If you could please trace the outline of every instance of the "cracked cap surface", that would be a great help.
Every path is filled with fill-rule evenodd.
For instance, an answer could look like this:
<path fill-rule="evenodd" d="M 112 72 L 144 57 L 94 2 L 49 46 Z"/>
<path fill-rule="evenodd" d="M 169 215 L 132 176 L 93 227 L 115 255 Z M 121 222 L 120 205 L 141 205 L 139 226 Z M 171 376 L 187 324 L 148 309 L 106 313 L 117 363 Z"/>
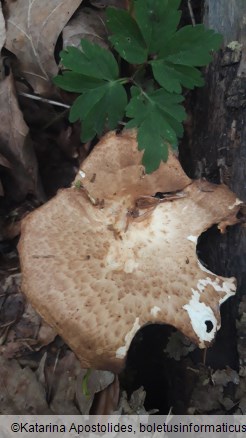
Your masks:
<path fill-rule="evenodd" d="M 199 263 L 196 253 L 196 242 L 199 235 L 214 224 L 218 224 L 223 229 L 234 222 L 240 203 L 232 192 L 224 185 L 214 185 L 204 181 L 191 181 L 184 173 L 177 159 L 170 152 L 168 162 L 151 175 L 145 175 L 141 163 L 142 153 L 138 151 L 134 133 L 127 133 L 117 136 L 111 132 L 101 140 L 83 164 L 82 171 L 76 178 L 83 182 L 84 189 L 71 188 L 62 190 L 51 200 L 24 219 L 19 249 L 23 279 L 22 289 L 34 307 L 67 343 L 79 358 L 83 367 L 119 371 L 124 365 L 126 354 L 132 339 L 139 328 L 148 323 L 164 323 L 172 325 L 202 348 L 210 344 L 220 326 L 220 304 L 236 292 L 235 278 L 226 279 L 213 274 Z M 152 208 L 139 211 L 137 216 L 129 218 L 129 213 L 138 197 L 182 189 L 184 197 L 160 203 Z"/>

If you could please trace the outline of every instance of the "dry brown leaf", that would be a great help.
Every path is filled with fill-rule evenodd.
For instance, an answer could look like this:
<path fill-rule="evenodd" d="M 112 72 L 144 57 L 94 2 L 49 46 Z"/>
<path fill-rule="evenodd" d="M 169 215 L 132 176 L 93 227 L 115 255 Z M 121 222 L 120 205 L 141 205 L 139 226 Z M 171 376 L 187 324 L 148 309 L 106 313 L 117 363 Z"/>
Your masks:
<path fill-rule="evenodd" d="M 167 345 L 164 351 L 169 357 L 174 359 L 178 361 L 180 360 L 182 356 L 186 356 L 197 347 L 194 343 L 190 342 L 190 340 L 181 333 L 178 331 L 174 332 L 173 331 L 169 338 Z"/>
<path fill-rule="evenodd" d="M 81 371 L 81 366 L 78 360 L 74 354 L 68 350 L 63 358 L 58 358 L 57 363 L 46 366 L 45 371 L 46 381 L 50 390 L 52 395 L 50 405 L 51 410 L 56 414 L 65 415 L 75 415 L 79 414 L 79 410 L 77 408 L 75 404 L 77 379 Z"/>
<path fill-rule="evenodd" d="M 29 193 L 33 193 L 38 197 L 42 197 L 42 191 L 38 181 L 38 171 L 36 159 L 29 134 L 29 130 L 25 122 L 17 100 L 12 76 L 10 73 L 0 84 L 0 118 L 1 122 L 0 133 L 0 153 L 11 163 L 12 167 L 7 174 L 11 177 L 7 180 L 8 188 L 7 192 L 15 199 L 18 200 L 24 197 Z"/>
<path fill-rule="evenodd" d="M 11 166 L 11 165 L 7 159 L 1 154 L 0 155 L 0 165 L 4 167 L 10 168 Z M 4 196 L 4 191 L 1 180 L 0 181 L 0 196 Z M 1 25 L 1 14 L 0 16 L 0 27 Z M 0 32 L 1 34 L 1 29 Z M 1 8 L 1 4 L 0 6 Z"/>
<path fill-rule="evenodd" d="M 5 42 L 6 37 L 5 22 L 2 12 L 2 7 L 0 2 L 0 50 L 1 50 Z"/>
<path fill-rule="evenodd" d="M 1 154 L 0 155 L 0 165 L 4 167 L 11 168 L 11 165 L 9 161 Z"/>
<path fill-rule="evenodd" d="M 116 375 L 113 382 L 108 386 L 94 396 L 93 404 L 90 411 L 90 415 L 109 415 L 113 414 L 118 407 L 119 402 L 120 386 L 118 376 Z M 106 373 L 105 371 L 101 371 L 101 373 Z"/>
<path fill-rule="evenodd" d="M 104 11 L 96 10 L 89 8 L 82 8 L 68 23 L 65 27 L 63 31 L 63 47 L 72 46 L 79 47 L 81 39 L 85 38 L 89 40 L 93 43 L 99 44 L 103 47 L 108 48 L 107 39 L 107 30 L 105 24 L 106 19 Z"/>
<path fill-rule="evenodd" d="M 0 367 L 1 371 L 0 388 L 0 410 L 1 414 L 46 414 L 51 413 L 46 402 L 46 395 L 43 386 L 39 383 L 35 374 L 29 367 L 22 369 L 16 360 L 7 360 L 0 356 Z"/>
<path fill-rule="evenodd" d="M 88 371 L 87 369 L 82 370 L 77 380 L 76 395 L 76 399 L 79 406 L 80 410 L 83 415 L 88 415 L 93 404 L 94 398 L 96 394 L 100 394 L 106 397 L 103 403 L 102 399 L 99 407 L 98 405 L 98 410 L 95 406 L 97 412 L 92 413 L 99 415 L 106 413 L 102 411 L 107 403 L 107 388 L 109 388 L 112 384 L 115 378 L 113 374 L 107 371 L 93 370 L 91 368 L 89 375 L 87 379 L 87 390 L 88 394 L 86 396 L 83 392 L 83 387 L 82 383 Z M 110 399 L 111 398 L 109 393 L 108 395 Z M 106 390 L 103 395 L 102 392 Z M 108 415 L 110 413 L 107 409 Z M 111 401 L 109 404 L 111 405 Z"/>
<path fill-rule="evenodd" d="M 223 414 L 224 410 L 231 410 L 236 404 L 235 400 L 230 398 L 224 388 L 229 384 L 237 386 L 235 398 L 237 401 L 239 398 L 239 394 L 244 396 L 245 390 L 241 385 L 242 393 L 240 393 L 240 387 L 239 383 L 242 383 L 242 378 L 240 382 L 237 372 L 227 367 L 227 370 L 218 370 L 211 375 L 211 370 L 203 366 L 199 366 L 199 370 L 198 379 L 194 387 L 191 398 L 189 402 L 190 407 L 188 409 L 188 414 Z M 236 412 L 241 414 L 243 412 Z"/>
<path fill-rule="evenodd" d="M 23 296 L 20 291 L 20 284 L 21 278 L 19 273 L 14 275 L 11 275 L 4 280 L 2 280 L 2 294 L 5 300 L 1 304 L 0 335 L 0 355 L 9 359 L 22 356 L 25 351 L 29 349 L 34 349 L 37 351 L 54 341 L 56 336 L 56 332 L 42 320 L 29 303 L 24 303 Z"/>
<path fill-rule="evenodd" d="M 157 413 L 159 409 L 154 409 L 150 411 L 151 412 L 146 411 L 144 404 L 145 403 L 146 393 L 142 385 L 141 387 L 134 391 L 129 399 L 127 394 L 124 390 L 120 398 L 118 408 L 111 414 L 118 415 L 146 415 L 151 413 Z"/>
<path fill-rule="evenodd" d="M 41 348 L 44 346 L 48 345 L 52 342 L 53 342 L 55 338 L 57 335 L 55 331 L 47 324 L 42 319 L 37 339 L 38 343 L 40 349 Z M 36 348 L 35 348 L 36 350 L 38 349 Z"/>
<path fill-rule="evenodd" d="M 221 385 L 225 387 L 226 386 L 231 382 L 236 385 L 238 385 L 240 381 L 239 375 L 238 375 L 237 371 L 234 370 L 227 366 L 226 369 L 222 370 L 216 370 L 211 376 L 211 380 L 215 386 Z"/>
<path fill-rule="evenodd" d="M 51 78 L 58 73 L 58 68 L 54 58 L 54 53 L 56 42 L 66 23 L 76 10 L 83 0 L 42 0 L 41 2 L 36 0 L 17 0 L 9 5 L 7 25 L 6 48 L 15 54 L 19 60 L 21 72 L 31 85 L 36 93 L 43 94 L 49 93 L 52 87 Z"/>

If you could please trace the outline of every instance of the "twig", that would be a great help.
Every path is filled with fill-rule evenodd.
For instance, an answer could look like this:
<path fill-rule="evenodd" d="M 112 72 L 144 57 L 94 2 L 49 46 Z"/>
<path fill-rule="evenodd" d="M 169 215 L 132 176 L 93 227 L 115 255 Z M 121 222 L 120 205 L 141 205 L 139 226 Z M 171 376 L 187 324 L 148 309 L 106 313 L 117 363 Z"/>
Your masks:
<path fill-rule="evenodd" d="M 203 361 L 202 362 L 205 367 L 206 364 L 207 353 L 207 349 L 206 347 L 203 351 Z"/>
<path fill-rule="evenodd" d="M 61 351 L 61 349 L 60 348 L 57 352 L 54 365 L 53 368 L 51 376 L 51 380 L 49 386 L 47 394 L 47 399 L 48 403 L 49 403 L 51 399 L 51 395 L 54 384 L 54 382 L 55 374 L 59 358 Z"/>
<path fill-rule="evenodd" d="M 188 7 L 189 11 L 192 24 L 194 27 L 196 24 L 196 23 L 192 7 L 191 2 L 191 0 L 187 0 Z"/>
<path fill-rule="evenodd" d="M 23 92 L 19 92 L 18 94 L 25 97 L 35 100 L 42 101 L 40 102 L 48 103 L 52 105 L 58 106 L 69 109 L 72 106 L 65 104 L 64 104 L 60 102 L 52 100 L 39 96 L 28 93 Z"/>

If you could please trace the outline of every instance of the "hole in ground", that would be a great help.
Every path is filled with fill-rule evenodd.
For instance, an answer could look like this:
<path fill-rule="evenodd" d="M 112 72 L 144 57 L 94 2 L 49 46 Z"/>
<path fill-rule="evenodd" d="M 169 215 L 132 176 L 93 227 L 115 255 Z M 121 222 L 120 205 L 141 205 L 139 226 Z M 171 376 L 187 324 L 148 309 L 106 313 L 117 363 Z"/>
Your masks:
<path fill-rule="evenodd" d="M 188 384 L 187 379 L 187 362 L 192 366 L 192 362 L 188 359 L 177 361 L 168 357 L 167 353 L 164 352 L 171 334 L 176 331 L 172 326 L 156 324 L 152 324 L 144 327 L 135 335 L 128 352 L 125 371 L 120 375 L 121 387 L 126 391 L 129 396 L 142 385 L 146 391 L 145 408 L 148 411 L 152 409 L 158 409 L 158 414 L 167 414 L 172 406 L 172 412 L 176 414 L 180 414 L 185 412 L 187 403 L 190 397 L 190 393 L 193 386 Z"/>

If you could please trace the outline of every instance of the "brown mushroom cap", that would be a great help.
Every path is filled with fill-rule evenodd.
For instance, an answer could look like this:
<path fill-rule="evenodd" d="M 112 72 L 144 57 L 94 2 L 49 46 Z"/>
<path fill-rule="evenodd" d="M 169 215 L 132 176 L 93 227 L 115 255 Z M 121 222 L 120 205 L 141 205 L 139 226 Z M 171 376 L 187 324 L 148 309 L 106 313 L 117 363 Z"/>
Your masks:
<path fill-rule="evenodd" d="M 210 344 L 220 326 L 219 305 L 236 292 L 235 279 L 217 276 L 207 270 L 199 263 L 196 253 L 196 242 L 199 235 L 214 224 L 220 225 L 234 223 L 240 202 L 226 186 L 211 184 L 205 181 L 191 181 L 184 173 L 177 159 L 170 153 L 167 164 L 163 163 L 157 171 L 150 175 L 145 175 L 141 163 L 142 154 L 138 151 L 134 133 L 127 132 L 117 137 L 113 132 L 104 137 L 84 163 L 78 179 L 82 180 L 85 190 L 74 187 L 60 191 L 56 197 L 32 213 L 24 220 L 19 248 L 23 280 L 22 288 L 34 307 L 49 324 L 56 329 L 80 359 L 82 366 L 117 371 L 122 368 L 130 342 L 139 328 L 148 323 L 166 323 L 174 326 L 202 348 Z M 129 212 L 138 196 L 181 190 L 184 196 L 176 200 L 159 203 L 155 208 L 141 211 L 139 217 L 132 217 L 128 224 Z M 98 200 L 95 206 L 92 200 Z"/>

